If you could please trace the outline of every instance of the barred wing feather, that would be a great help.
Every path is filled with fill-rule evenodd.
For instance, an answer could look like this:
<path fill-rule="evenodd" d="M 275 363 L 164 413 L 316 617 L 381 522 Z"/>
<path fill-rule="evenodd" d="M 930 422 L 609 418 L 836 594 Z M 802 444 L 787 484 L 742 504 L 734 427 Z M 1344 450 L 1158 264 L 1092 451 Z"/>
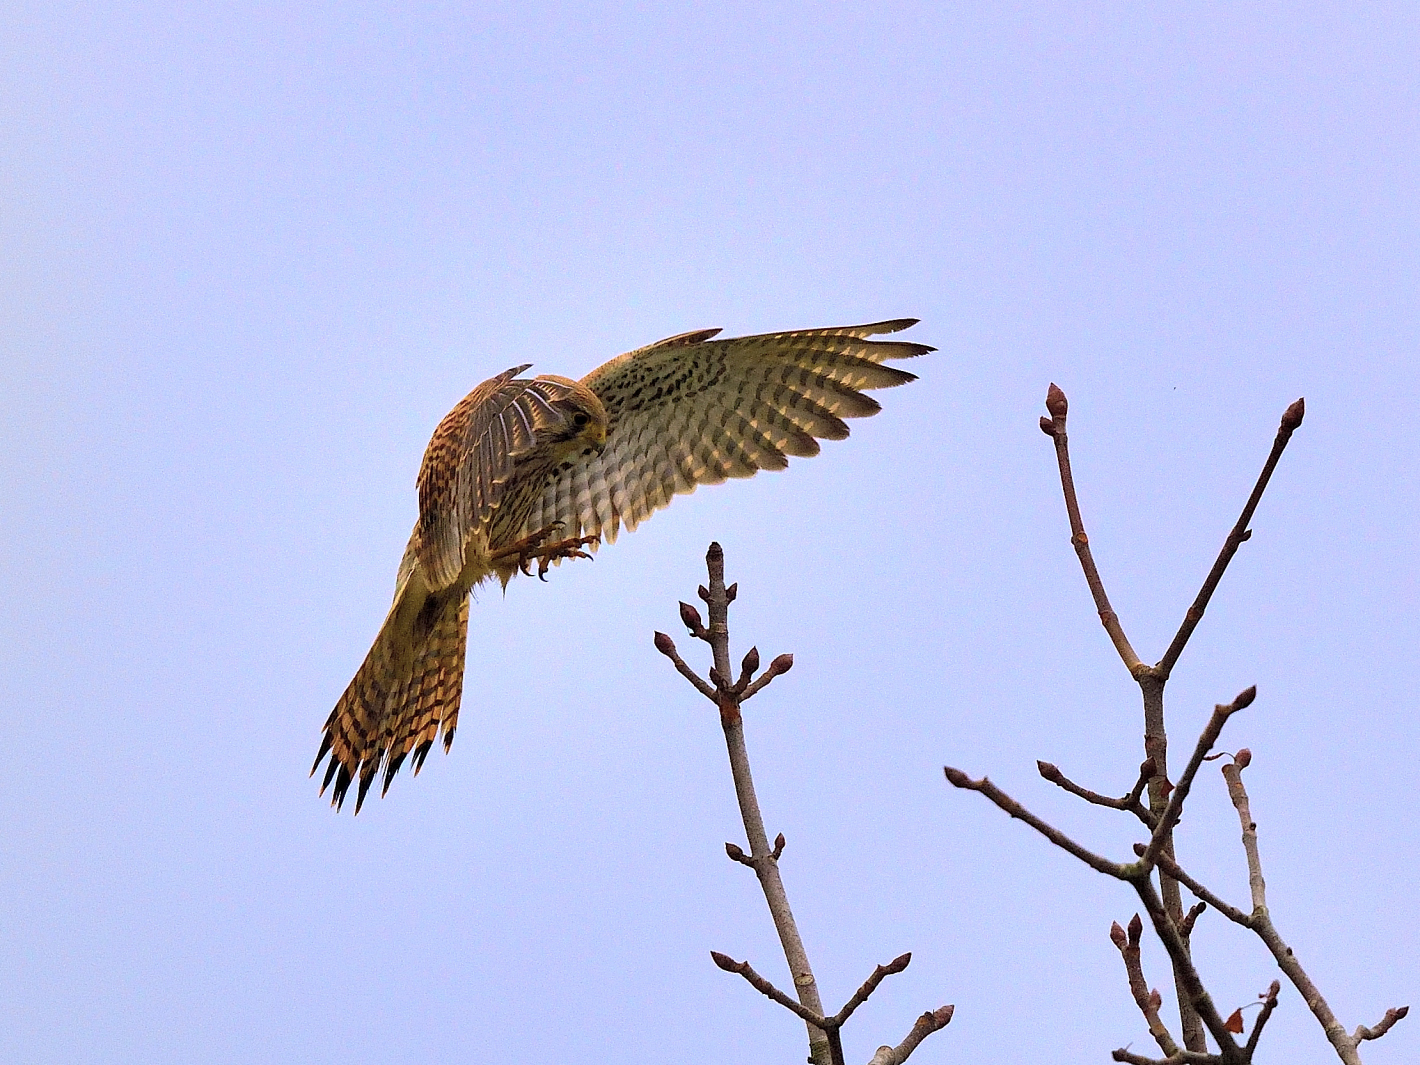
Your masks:
<path fill-rule="evenodd" d="M 594 535 L 613 543 L 621 527 L 631 530 L 678 495 L 734 477 L 749 477 L 761 469 L 784 469 L 790 458 L 818 454 L 818 439 L 843 439 L 849 431 L 843 419 L 873 415 L 881 406 L 862 391 L 915 381 L 913 374 L 884 364 L 887 360 L 913 357 L 935 350 L 923 344 L 866 339 L 910 327 L 915 318 L 855 326 L 714 340 L 720 330 L 705 330 L 672 337 L 613 359 L 582 379 L 607 408 L 610 425 L 606 450 L 563 465 L 552 476 L 525 523 L 525 533 L 562 521 L 562 535 Z"/>

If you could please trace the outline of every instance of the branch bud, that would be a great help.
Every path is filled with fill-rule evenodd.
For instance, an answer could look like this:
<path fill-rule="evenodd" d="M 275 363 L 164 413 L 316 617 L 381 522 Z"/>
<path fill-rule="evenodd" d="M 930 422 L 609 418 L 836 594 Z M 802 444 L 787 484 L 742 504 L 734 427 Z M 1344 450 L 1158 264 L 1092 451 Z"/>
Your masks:
<path fill-rule="evenodd" d="M 711 682 L 718 690 L 724 691 L 726 687 L 724 679 L 716 667 L 712 666 L 708 671 L 708 675 Z"/>
<path fill-rule="evenodd" d="M 1140 777 L 1146 779 L 1152 779 L 1156 774 L 1156 760 L 1151 756 L 1142 762 L 1139 769 Z"/>
<path fill-rule="evenodd" d="M 1304 397 L 1298 399 L 1288 407 L 1281 419 L 1281 429 L 1288 431 L 1293 431 L 1301 425 L 1305 414 L 1305 405 Z"/>
<path fill-rule="evenodd" d="M 658 631 L 654 633 L 654 645 L 659 652 L 669 657 L 675 655 L 676 649 L 673 640 L 665 634 Z"/>
<path fill-rule="evenodd" d="M 1055 437 L 1056 427 L 1054 421 L 1050 418 L 1045 416 L 1041 416 L 1039 423 L 1042 432 L 1048 436 Z"/>
<path fill-rule="evenodd" d="M 1064 418 L 1068 411 L 1068 401 L 1066 395 L 1057 385 L 1052 382 L 1049 387 L 1046 400 L 1046 406 L 1051 415 L 1056 418 Z"/>
<path fill-rule="evenodd" d="M 886 973 L 891 974 L 896 974 L 901 972 L 907 968 L 911 960 L 912 954 L 908 952 L 899 956 L 885 966 L 884 967 Z"/>
<path fill-rule="evenodd" d="M 1045 779 L 1055 783 L 1059 783 L 1063 776 L 1056 765 L 1038 759 L 1037 764 L 1038 772 Z"/>
<path fill-rule="evenodd" d="M 685 602 L 679 602 L 679 609 L 682 622 L 692 635 L 699 637 L 705 634 L 705 630 L 702 619 L 697 609 Z"/>
<path fill-rule="evenodd" d="M 1124 930 L 1117 921 L 1112 922 L 1109 935 L 1114 944 L 1118 949 L 1123 950 L 1127 944 L 1126 935 Z"/>
<path fill-rule="evenodd" d="M 782 832 L 778 833 L 774 842 L 774 846 L 771 857 L 777 861 L 782 854 L 786 844 L 785 836 Z"/>
<path fill-rule="evenodd" d="M 971 781 L 968 775 L 959 769 L 950 766 L 944 768 L 944 772 L 948 781 L 954 786 L 960 788 L 970 788 Z"/>
<path fill-rule="evenodd" d="M 742 660 L 742 670 L 747 674 L 752 676 L 759 668 L 760 664 L 760 657 L 756 647 L 752 647 Z"/>
<path fill-rule="evenodd" d="M 1128 928 L 1129 941 L 1131 945 L 1138 946 L 1142 933 L 1142 920 L 1137 912 L 1131 919 Z"/>
<path fill-rule="evenodd" d="M 745 852 L 737 845 L 728 841 L 725 845 L 725 850 L 729 858 L 738 862 L 743 862 L 746 857 Z"/>
<path fill-rule="evenodd" d="M 735 973 L 740 972 L 740 963 L 738 963 L 728 956 L 715 951 L 711 951 L 711 956 L 714 963 L 720 968 L 725 971 Z"/>
<path fill-rule="evenodd" d="M 1254 702 L 1257 694 L 1257 690 L 1255 684 L 1239 694 L 1232 703 L 1233 710 L 1240 710 L 1249 706 Z"/>
<path fill-rule="evenodd" d="M 1157 989 L 1152 989 L 1148 998 L 1148 1002 L 1151 1009 L 1157 1010 L 1161 1007 L 1162 1001 L 1160 994 Z"/>
<path fill-rule="evenodd" d="M 792 668 L 794 660 L 793 655 L 789 653 L 784 653 L 772 660 L 767 671 L 770 676 L 778 676 L 787 673 Z"/>
<path fill-rule="evenodd" d="M 733 583 L 726 588 L 726 600 L 727 604 L 735 601 L 737 597 L 737 583 Z"/>
<path fill-rule="evenodd" d="M 1240 769 L 1244 769 L 1250 764 L 1252 756 L 1249 748 L 1242 748 L 1234 756 L 1234 764 Z"/>

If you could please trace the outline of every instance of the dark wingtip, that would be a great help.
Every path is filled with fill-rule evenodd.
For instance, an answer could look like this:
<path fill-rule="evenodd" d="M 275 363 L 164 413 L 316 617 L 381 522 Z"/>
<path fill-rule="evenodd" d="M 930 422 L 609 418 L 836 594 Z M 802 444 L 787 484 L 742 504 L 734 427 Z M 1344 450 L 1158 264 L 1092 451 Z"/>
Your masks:
<path fill-rule="evenodd" d="M 443 746 L 446 754 L 450 751 L 456 730 L 456 726 L 451 726 L 445 729 L 443 740 Z"/>
<path fill-rule="evenodd" d="M 333 740 L 333 736 L 331 732 L 327 730 L 323 738 L 318 754 L 315 759 L 308 775 L 313 776 L 323 760 L 331 749 Z"/>
<path fill-rule="evenodd" d="M 414 751 L 414 766 L 413 773 L 417 776 L 421 770 L 433 742 L 432 738 L 420 744 Z"/>
<path fill-rule="evenodd" d="M 383 777 L 383 781 L 381 793 L 382 798 L 386 795 L 391 782 L 406 758 L 408 752 L 402 752 L 391 759 L 386 768 Z"/>

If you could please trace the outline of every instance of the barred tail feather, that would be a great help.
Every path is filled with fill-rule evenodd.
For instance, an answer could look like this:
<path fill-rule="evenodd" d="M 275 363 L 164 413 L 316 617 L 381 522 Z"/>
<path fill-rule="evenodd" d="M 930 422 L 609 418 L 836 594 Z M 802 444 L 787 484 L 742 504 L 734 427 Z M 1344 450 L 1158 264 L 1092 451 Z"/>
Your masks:
<path fill-rule="evenodd" d="M 313 776 L 327 755 L 329 759 L 320 794 L 333 785 L 331 804 L 341 809 L 350 785 L 358 780 L 355 813 L 359 812 L 369 788 L 383 768 L 382 795 L 412 750 L 416 775 L 441 729 L 446 752 L 453 741 L 461 697 L 465 658 L 469 600 L 465 594 L 441 604 L 428 625 L 416 625 L 415 648 L 401 648 L 398 641 L 412 638 L 396 631 L 391 617 L 326 722 L 321 746 L 311 772 Z"/>

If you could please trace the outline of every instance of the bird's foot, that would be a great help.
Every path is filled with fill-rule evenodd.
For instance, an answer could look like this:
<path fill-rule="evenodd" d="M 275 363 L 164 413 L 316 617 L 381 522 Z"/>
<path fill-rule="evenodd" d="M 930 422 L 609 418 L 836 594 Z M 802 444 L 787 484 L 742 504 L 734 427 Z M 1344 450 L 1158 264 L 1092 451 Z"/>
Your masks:
<path fill-rule="evenodd" d="M 570 538 L 548 543 L 548 538 L 564 525 L 559 521 L 544 527 L 492 555 L 494 559 L 516 559 L 517 568 L 526 576 L 532 576 L 530 565 L 534 559 L 538 562 L 537 577 L 543 581 L 552 562 L 560 559 L 583 558 L 590 560 L 593 556 L 580 548 L 600 541 L 596 535 Z"/>

